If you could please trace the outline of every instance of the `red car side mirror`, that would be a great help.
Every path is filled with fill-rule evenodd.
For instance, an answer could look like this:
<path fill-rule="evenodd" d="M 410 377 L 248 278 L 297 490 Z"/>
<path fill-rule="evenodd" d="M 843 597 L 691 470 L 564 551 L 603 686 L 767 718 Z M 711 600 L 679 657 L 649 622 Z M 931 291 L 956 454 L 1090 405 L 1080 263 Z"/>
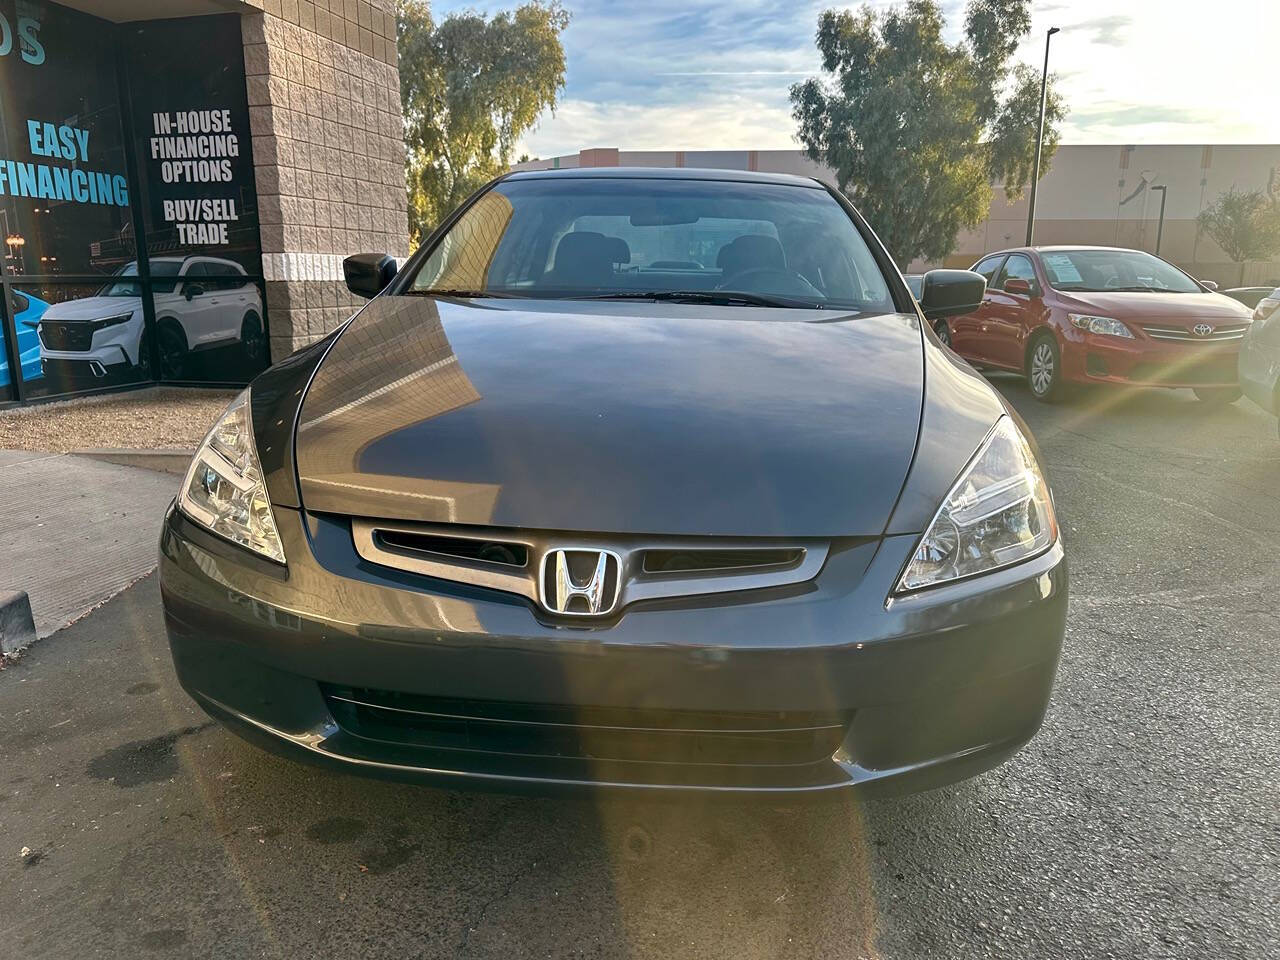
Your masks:
<path fill-rule="evenodd" d="M 1021 278 L 1011 278 L 1005 281 L 1004 288 L 1005 292 L 1015 294 L 1029 296 L 1033 295 L 1034 289 L 1031 281 Z"/>

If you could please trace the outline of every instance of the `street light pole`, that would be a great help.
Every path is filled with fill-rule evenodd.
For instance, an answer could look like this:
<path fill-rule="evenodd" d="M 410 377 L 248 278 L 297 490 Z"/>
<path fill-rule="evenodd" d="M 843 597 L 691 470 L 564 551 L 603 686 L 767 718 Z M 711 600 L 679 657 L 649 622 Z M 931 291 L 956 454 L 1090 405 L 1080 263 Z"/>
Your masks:
<path fill-rule="evenodd" d="M 1157 185 L 1150 188 L 1153 192 L 1157 190 L 1161 192 L 1161 200 L 1160 205 L 1157 236 L 1154 253 L 1158 256 L 1160 251 L 1167 195 L 1167 185 Z"/>
<path fill-rule="evenodd" d="M 1030 191 L 1026 238 L 1026 246 L 1032 246 L 1038 183 L 1040 172 L 1047 94 L 1047 78 L 1050 38 L 1059 31 L 1058 27 L 1048 29 L 1046 35 L 1044 63 L 1042 77 L 1038 129 L 1035 147 L 1033 171 Z"/>

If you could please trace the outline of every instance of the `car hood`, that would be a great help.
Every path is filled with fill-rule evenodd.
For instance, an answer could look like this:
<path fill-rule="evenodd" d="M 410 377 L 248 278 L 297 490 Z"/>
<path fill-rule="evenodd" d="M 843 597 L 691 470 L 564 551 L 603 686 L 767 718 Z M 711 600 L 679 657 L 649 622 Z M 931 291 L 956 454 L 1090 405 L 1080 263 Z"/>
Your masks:
<path fill-rule="evenodd" d="M 1215 293 L 1182 293 L 1104 292 L 1063 292 L 1063 306 L 1072 309 L 1076 307 L 1117 319 L 1162 319 L 1176 321 L 1218 320 L 1223 322 L 1248 320 L 1252 313 L 1239 302 Z"/>
<path fill-rule="evenodd" d="M 916 317 L 644 303 L 489 301 L 472 302 L 384 296 L 373 300 L 339 336 L 317 371 L 300 409 L 295 452 L 302 504 L 307 510 L 392 519 L 615 533 L 814 537 L 879 534 L 884 530 L 911 463 L 919 428 L 923 382 L 922 338 Z"/>
<path fill-rule="evenodd" d="M 42 319 L 68 321 L 101 319 L 133 312 L 140 306 L 140 300 L 135 297 L 118 297 L 92 296 L 49 305 Z"/>

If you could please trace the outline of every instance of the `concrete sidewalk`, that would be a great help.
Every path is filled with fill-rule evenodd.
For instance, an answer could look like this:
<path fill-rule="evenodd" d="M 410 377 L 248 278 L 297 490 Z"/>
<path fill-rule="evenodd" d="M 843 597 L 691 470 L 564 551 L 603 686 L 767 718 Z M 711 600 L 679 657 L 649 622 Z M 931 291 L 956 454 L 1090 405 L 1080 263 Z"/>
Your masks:
<path fill-rule="evenodd" d="M 37 633 L 40 638 L 64 627 L 155 568 L 159 527 L 166 505 L 175 494 L 180 480 L 172 475 L 67 455 L 0 449 L 0 591 L 25 590 L 29 595 Z"/>

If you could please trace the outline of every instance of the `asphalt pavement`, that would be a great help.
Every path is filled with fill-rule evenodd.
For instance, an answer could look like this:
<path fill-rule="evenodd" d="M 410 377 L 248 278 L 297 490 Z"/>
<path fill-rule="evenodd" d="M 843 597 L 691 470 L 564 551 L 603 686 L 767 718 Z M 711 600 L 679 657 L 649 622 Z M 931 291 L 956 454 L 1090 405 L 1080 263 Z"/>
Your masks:
<path fill-rule="evenodd" d="M 601 798 L 529 798 L 452 792 L 332 775 L 263 754 L 210 723 L 178 688 L 169 662 L 153 574 L 0 671 L 0 957 L 63 958 L 105 956 L 242 957 L 943 958 L 1264 958 L 1280 952 L 1280 455 L 1275 422 L 1245 402 L 1210 410 L 1183 393 L 1091 394 L 1062 407 L 1040 407 L 1014 378 L 995 379 L 1029 421 L 1047 457 L 1073 571 L 1067 644 L 1048 720 L 1038 738 L 1001 769 L 955 787 L 898 800 L 792 803 Z"/>

